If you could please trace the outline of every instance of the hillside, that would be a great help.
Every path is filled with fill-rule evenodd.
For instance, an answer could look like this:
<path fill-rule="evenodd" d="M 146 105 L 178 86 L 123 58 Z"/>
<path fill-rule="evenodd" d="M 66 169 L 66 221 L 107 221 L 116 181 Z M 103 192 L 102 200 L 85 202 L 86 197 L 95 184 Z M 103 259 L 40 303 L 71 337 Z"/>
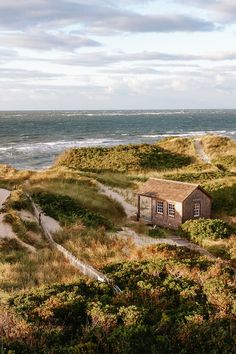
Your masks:
<path fill-rule="evenodd" d="M 193 139 L 169 138 L 152 145 L 132 145 L 107 148 L 86 148 L 69 150 L 59 157 L 52 168 L 44 171 L 18 171 L 8 166 L 0 166 L 0 188 L 7 188 L 12 193 L 0 213 L 3 222 L 12 228 L 15 238 L 0 236 L 0 342 L 4 353 L 77 353 L 82 354 L 109 353 L 113 354 L 178 353 L 228 354 L 236 351 L 235 337 L 236 332 L 235 313 L 236 306 L 235 287 L 236 245 L 236 180 L 234 158 L 234 142 L 224 138 L 209 136 L 202 139 L 203 148 L 212 157 L 212 164 L 205 164 L 199 157 L 194 148 Z M 213 198 L 213 218 L 224 219 L 195 224 L 190 223 L 184 226 L 181 236 L 208 251 L 204 256 L 185 247 L 171 246 L 167 243 L 180 234 L 161 228 L 152 229 L 147 225 L 135 222 L 135 217 L 126 217 L 124 205 L 102 191 L 100 182 L 136 209 L 136 191 L 139 185 L 150 177 L 164 178 L 199 183 L 210 192 Z M 32 212 L 32 206 L 23 192 L 28 193 L 47 215 L 53 218 L 60 226 L 60 230 L 53 236 L 55 241 L 69 251 L 80 260 L 96 268 L 110 279 L 110 283 L 103 283 L 86 278 L 54 248 L 50 245 Z M 121 293 L 114 292 L 112 284 L 119 286 Z M 149 238 L 153 243 L 142 244 L 138 242 Z M 224 162 L 223 155 L 230 156 L 231 163 Z"/>
<path fill-rule="evenodd" d="M 157 144 L 152 145 L 145 144 L 141 145 L 122 145 L 109 148 L 93 147 L 74 149 L 69 150 L 60 156 L 56 162 L 56 166 L 64 166 L 78 170 L 94 172 L 103 171 L 121 172 L 153 170 L 157 169 L 160 170 L 172 168 L 179 168 L 187 165 L 191 163 L 191 157 L 186 155 L 181 154 L 170 151 L 163 148 Z"/>

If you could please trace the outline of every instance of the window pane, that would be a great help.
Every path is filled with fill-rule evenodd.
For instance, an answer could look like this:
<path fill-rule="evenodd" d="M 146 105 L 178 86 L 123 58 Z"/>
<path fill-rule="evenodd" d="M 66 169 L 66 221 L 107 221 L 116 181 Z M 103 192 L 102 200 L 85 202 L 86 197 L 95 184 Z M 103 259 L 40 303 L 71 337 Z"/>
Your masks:
<path fill-rule="evenodd" d="M 169 216 L 174 217 L 175 215 L 175 205 L 172 203 L 168 203 L 168 214 Z"/>
<path fill-rule="evenodd" d="M 199 217 L 200 215 L 200 203 L 195 203 L 193 207 L 193 216 L 195 217 Z"/>
<path fill-rule="evenodd" d="M 163 214 L 164 212 L 164 203 L 159 201 L 157 203 L 157 213 L 159 214 Z"/>

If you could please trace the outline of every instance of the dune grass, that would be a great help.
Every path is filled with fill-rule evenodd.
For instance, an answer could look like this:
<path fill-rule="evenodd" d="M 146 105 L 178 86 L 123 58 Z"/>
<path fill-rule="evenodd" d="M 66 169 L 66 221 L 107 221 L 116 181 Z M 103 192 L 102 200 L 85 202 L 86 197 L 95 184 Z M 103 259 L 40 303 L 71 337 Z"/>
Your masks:
<path fill-rule="evenodd" d="M 196 162 L 197 158 L 194 146 L 194 139 L 192 138 L 186 138 L 172 137 L 169 137 L 162 139 L 155 144 L 159 146 L 162 148 L 171 153 L 185 155 L 183 156 L 188 156 L 191 158 L 192 162 Z"/>
<path fill-rule="evenodd" d="M 58 282 L 68 282 L 73 279 L 76 280 L 80 274 L 76 269 L 68 264 L 68 263 L 59 253 L 48 248 L 39 249 L 36 254 L 29 253 L 20 245 L 14 240 L 0 240 L 0 251 L 1 255 L 0 262 L 0 290 L 9 292 L 9 293 L 24 289 L 28 289 L 40 286 L 41 285 L 50 284 Z"/>
<path fill-rule="evenodd" d="M 211 158 L 213 163 L 220 168 L 221 168 L 236 172 L 236 141 L 232 140 L 231 139 L 227 137 L 218 136 L 210 135 L 212 136 L 207 136 L 202 138 L 203 145 L 205 150 L 207 154 L 209 154 Z"/>
<path fill-rule="evenodd" d="M 46 192 L 61 196 L 67 196 L 72 199 L 76 201 L 81 207 L 90 211 L 94 213 L 98 213 L 109 221 L 114 224 L 120 224 L 124 222 L 125 218 L 125 214 L 123 209 L 120 204 L 104 195 L 100 194 L 97 187 L 91 180 L 82 178 L 77 180 L 72 181 L 64 180 L 50 180 L 44 179 L 43 181 L 32 183 L 28 188 L 29 193 L 38 193 L 43 191 Z"/>
<path fill-rule="evenodd" d="M 98 172 L 102 171 L 117 172 L 140 171 L 157 169 L 161 170 L 170 168 L 174 168 L 184 166 L 189 164 L 193 161 L 190 156 L 183 155 L 171 152 L 164 149 L 156 144 L 151 145 L 145 144 L 141 144 L 139 145 L 121 145 L 107 148 L 101 147 L 94 147 L 71 149 L 64 152 L 56 161 L 55 166 L 65 166 L 71 168 L 69 169 L 91 172 Z"/>

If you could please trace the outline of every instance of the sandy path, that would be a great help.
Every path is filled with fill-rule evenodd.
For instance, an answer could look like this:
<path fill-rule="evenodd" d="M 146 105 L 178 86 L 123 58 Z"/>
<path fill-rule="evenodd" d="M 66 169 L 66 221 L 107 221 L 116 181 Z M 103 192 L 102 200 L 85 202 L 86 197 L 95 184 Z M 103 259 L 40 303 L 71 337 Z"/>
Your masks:
<path fill-rule="evenodd" d="M 15 233 L 13 231 L 11 225 L 5 222 L 4 221 L 5 214 L 0 214 L 0 238 L 4 238 L 9 239 L 15 238 L 17 237 Z"/>
<path fill-rule="evenodd" d="M 211 159 L 205 152 L 203 148 L 203 147 L 202 143 L 200 139 L 195 139 L 194 141 L 194 145 L 196 153 L 201 159 L 202 161 L 206 163 L 211 164 Z"/>
<path fill-rule="evenodd" d="M 41 220 L 46 227 L 49 232 L 53 234 L 54 233 L 61 231 L 62 229 L 58 221 L 49 216 L 47 216 L 43 214 L 41 214 Z"/>
<path fill-rule="evenodd" d="M 19 238 L 13 230 L 11 225 L 3 221 L 6 214 L 0 214 L 0 239 L 15 239 L 21 246 L 25 248 L 29 251 L 35 253 L 36 251 L 35 247 L 32 246 L 26 243 L 20 239 Z"/>
<path fill-rule="evenodd" d="M 170 238 L 153 238 L 149 236 L 143 235 L 139 235 L 134 231 L 129 228 L 124 227 L 123 230 L 116 234 L 117 235 L 126 238 L 131 238 L 135 244 L 135 245 L 140 247 L 147 246 L 155 244 L 164 244 L 173 245 L 179 247 L 185 247 L 191 250 L 192 250 L 196 251 L 205 256 L 211 257 L 212 258 L 216 258 L 206 250 L 203 248 L 184 239 L 174 236 Z"/>
<path fill-rule="evenodd" d="M 1 210 L 4 204 L 9 197 L 11 193 L 8 190 L 0 188 L 0 210 Z"/>
<path fill-rule="evenodd" d="M 103 194 L 115 200 L 120 203 L 123 207 L 127 216 L 129 217 L 136 216 L 137 212 L 137 209 L 132 205 L 126 202 L 125 198 L 123 196 L 116 192 L 111 188 L 99 182 L 96 182 L 100 190 L 101 194 Z"/>

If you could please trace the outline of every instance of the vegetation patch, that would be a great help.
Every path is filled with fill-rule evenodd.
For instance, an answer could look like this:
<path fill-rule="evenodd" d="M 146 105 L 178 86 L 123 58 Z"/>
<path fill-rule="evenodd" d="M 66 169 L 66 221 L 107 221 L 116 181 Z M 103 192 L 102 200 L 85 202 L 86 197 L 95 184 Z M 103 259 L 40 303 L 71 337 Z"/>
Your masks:
<path fill-rule="evenodd" d="M 178 250 L 182 255 L 181 263 L 176 255 L 167 259 L 156 258 L 151 260 L 116 263 L 103 269 L 122 289 L 122 294 L 115 294 L 109 285 L 93 281 L 87 281 L 82 279 L 70 284 L 58 284 L 40 288 L 13 296 L 9 302 L 10 309 L 14 311 L 19 317 L 18 321 L 23 321 L 31 328 L 31 332 L 19 344 L 14 335 L 10 338 L 4 338 L 4 349 L 19 351 L 43 353 L 91 353 L 132 354 L 151 353 L 155 354 L 172 353 L 209 353 L 220 354 L 233 353 L 235 348 L 234 334 L 236 324 L 234 318 L 234 273 L 232 269 L 196 256 L 189 258 L 189 251 Z M 195 351 L 196 340 L 198 344 Z"/>
<path fill-rule="evenodd" d="M 98 213 L 92 212 L 82 207 L 80 203 L 74 199 L 68 196 L 58 195 L 46 192 L 39 192 L 37 193 L 33 193 L 32 197 L 36 203 L 38 203 L 44 212 L 48 215 L 54 218 L 64 225 L 69 225 L 75 223 L 79 219 L 81 219 L 85 226 L 95 228 L 99 226 L 103 226 L 108 229 L 112 227 L 111 223 L 101 215 Z"/>
<path fill-rule="evenodd" d="M 157 238 L 165 237 L 166 235 L 165 231 L 162 229 L 158 227 L 155 228 L 151 229 L 150 229 L 148 233 L 148 235 L 152 237 Z"/>
<path fill-rule="evenodd" d="M 11 208 L 17 210 L 23 210 L 21 209 L 30 210 L 32 208 L 29 200 L 26 196 L 22 189 L 12 190 L 10 197 L 7 201 L 6 206 L 7 208 Z"/>
<path fill-rule="evenodd" d="M 223 166 L 226 169 L 230 169 L 228 170 L 234 169 L 235 171 L 236 165 L 236 142 L 227 137 L 219 136 L 207 136 L 202 139 L 204 146 L 204 148 L 206 151 L 211 157 L 214 164 Z"/>
<path fill-rule="evenodd" d="M 183 173 L 169 174 L 165 174 L 163 177 L 167 179 L 173 180 L 190 183 L 204 183 L 209 181 L 210 180 L 223 178 L 228 177 L 234 177 L 235 173 L 227 171 L 207 171 L 205 172 L 189 172 Z"/>
<path fill-rule="evenodd" d="M 231 184 L 233 185 L 222 185 L 214 187 L 214 185 L 211 191 L 210 189 L 211 189 L 210 185 L 209 188 L 210 192 L 213 198 L 212 208 L 216 213 L 220 211 L 224 212 L 228 215 L 236 215 L 236 183 Z"/>
<path fill-rule="evenodd" d="M 140 145 L 121 145 L 109 148 L 101 147 L 93 147 L 72 149 L 68 150 L 57 159 L 56 164 L 58 166 L 65 166 L 69 168 L 77 170 L 94 172 L 103 171 L 117 172 L 138 171 L 158 169 L 160 170 L 174 168 L 178 168 L 187 165 L 191 163 L 191 157 L 175 153 L 173 153 L 162 148 L 157 145 L 142 144 Z"/>
<path fill-rule="evenodd" d="M 195 242 L 201 245 L 205 239 L 215 240 L 227 238 L 232 234 L 233 228 L 227 223 L 220 219 L 200 219 L 196 220 L 189 220 L 180 226 L 180 230 L 182 235 Z"/>

